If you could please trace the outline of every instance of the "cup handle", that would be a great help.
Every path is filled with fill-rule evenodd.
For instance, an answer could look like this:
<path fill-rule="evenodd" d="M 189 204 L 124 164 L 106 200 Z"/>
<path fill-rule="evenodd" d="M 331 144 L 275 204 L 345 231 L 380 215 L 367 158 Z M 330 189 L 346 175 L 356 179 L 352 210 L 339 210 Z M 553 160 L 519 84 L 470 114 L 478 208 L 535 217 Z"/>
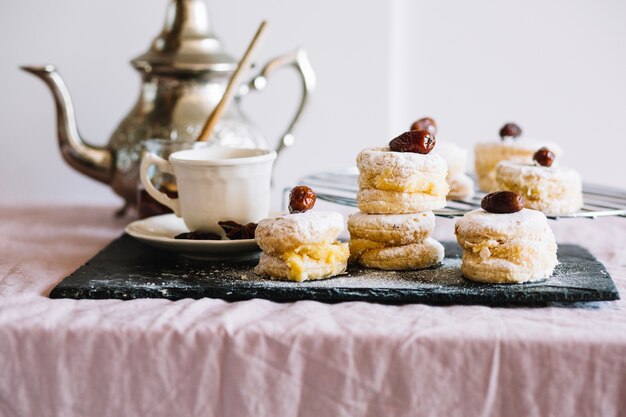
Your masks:
<path fill-rule="evenodd" d="M 151 166 L 154 165 L 162 172 L 174 175 L 172 165 L 167 161 L 153 154 L 147 153 L 142 159 L 140 167 L 140 178 L 143 185 L 150 196 L 163 205 L 173 210 L 176 216 L 181 217 L 179 198 L 171 198 L 164 193 L 157 190 L 148 176 L 148 171 Z"/>
<path fill-rule="evenodd" d="M 266 86 L 268 77 L 277 70 L 284 67 L 293 67 L 298 73 L 302 82 L 302 93 L 299 106 L 294 116 L 286 130 L 280 138 L 276 151 L 279 156 L 284 148 L 291 146 L 294 142 L 294 131 L 309 100 L 310 95 L 315 88 L 316 81 L 316 77 L 307 55 L 304 49 L 297 49 L 297 50 L 275 58 L 269 61 L 263 68 L 258 75 L 253 78 L 248 84 L 243 84 L 239 92 L 238 98 L 245 96 L 251 91 L 262 91 Z"/>

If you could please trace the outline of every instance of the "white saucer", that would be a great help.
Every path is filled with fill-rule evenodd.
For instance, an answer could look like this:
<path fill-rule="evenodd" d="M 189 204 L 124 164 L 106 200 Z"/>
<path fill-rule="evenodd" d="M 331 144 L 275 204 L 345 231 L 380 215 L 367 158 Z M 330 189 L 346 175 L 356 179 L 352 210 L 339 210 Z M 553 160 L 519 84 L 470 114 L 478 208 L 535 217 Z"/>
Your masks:
<path fill-rule="evenodd" d="M 180 233 L 189 232 L 182 219 L 177 217 L 173 214 L 166 214 L 135 221 L 129 224 L 125 230 L 129 235 L 148 245 L 165 250 L 179 253 L 187 257 L 199 259 L 212 260 L 227 258 L 255 257 L 260 250 L 254 239 L 230 240 L 197 240 L 177 239 L 173 238 Z"/>

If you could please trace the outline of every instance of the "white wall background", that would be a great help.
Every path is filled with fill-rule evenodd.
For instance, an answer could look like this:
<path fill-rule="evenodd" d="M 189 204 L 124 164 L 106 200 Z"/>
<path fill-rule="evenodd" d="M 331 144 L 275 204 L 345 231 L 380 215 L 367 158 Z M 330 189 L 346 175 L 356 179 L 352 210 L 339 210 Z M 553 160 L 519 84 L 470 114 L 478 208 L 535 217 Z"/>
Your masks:
<path fill-rule="evenodd" d="M 318 90 L 300 129 L 296 143 L 276 169 L 280 188 L 307 173 L 352 164 L 357 151 L 363 147 L 384 143 L 407 128 L 412 120 L 427 114 L 436 118 L 440 126 L 440 140 L 451 140 L 471 149 L 476 141 L 495 140 L 501 123 L 511 120 L 520 123 L 529 137 L 559 141 L 566 150 L 566 163 L 579 169 L 586 181 L 624 187 L 626 143 L 624 121 L 626 110 L 626 2 L 615 0 L 546 2 L 538 0 L 492 2 L 485 0 L 413 1 L 251 0 L 209 1 L 215 29 L 233 55 L 240 56 L 261 19 L 269 19 L 272 25 L 258 62 L 300 46 L 306 46 L 318 77 Z M 138 95 L 139 77 L 127 62 L 145 50 L 162 25 L 167 0 L 117 0 L 83 2 L 76 0 L 25 0 L 0 3 L 0 125 L 2 132 L 0 159 L 0 202 L 73 202 L 114 203 L 120 200 L 108 189 L 67 168 L 57 149 L 52 98 L 42 82 L 16 69 L 21 64 L 56 63 L 73 93 L 81 133 L 95 144 L 103 144 Z M 273 78 L 267 91 L 246 103 L 246 108 L 272 141 L 281 132 L 297 100 L 297 77 L 287 71 Z"/>

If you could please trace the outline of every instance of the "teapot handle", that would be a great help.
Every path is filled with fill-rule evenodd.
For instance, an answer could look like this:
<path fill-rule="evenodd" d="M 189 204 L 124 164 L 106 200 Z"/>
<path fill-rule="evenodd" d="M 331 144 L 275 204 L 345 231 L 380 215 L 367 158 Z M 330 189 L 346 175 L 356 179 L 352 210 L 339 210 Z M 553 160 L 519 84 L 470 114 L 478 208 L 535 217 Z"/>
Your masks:
<path fill-rule="evenodd" d="M 238 98 L 245 96 L 251 91 L 262 91 L 267 85 L 267 78 L 275 71 L 284 67 L 291 67 L 295 68 L 300 76 L 302 83 L 302 94 L 299 106 L 293 118 L 285 131 L 281 136 L 276 149 L 277 155 L 285 148 L 291 146 L 294 142 L 294 130 L 301 117 L 304 110 L 315 87 L 316 81 L 316 77 L 305 50 L 303 49 L 297 49 L 297 50 L 275 58 L 269 61 L 255 77 L 247 84 L 243 84 L 239 92 Z"/>

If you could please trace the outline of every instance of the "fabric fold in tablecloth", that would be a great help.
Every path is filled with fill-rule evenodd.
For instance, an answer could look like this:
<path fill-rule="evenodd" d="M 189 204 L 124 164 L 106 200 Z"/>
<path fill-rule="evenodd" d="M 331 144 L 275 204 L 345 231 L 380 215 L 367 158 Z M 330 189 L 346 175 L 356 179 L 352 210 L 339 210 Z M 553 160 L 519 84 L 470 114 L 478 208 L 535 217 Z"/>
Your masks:
<path fill-rule="evenodd" d="M 221 300 L 52 300 L 44 297 L 54 284 L 92 256 L 121 231 L 122 222 L 110 219 L 111 208 L 66 208 L 5 209 L 0 238 L 0 416 L 442 416 L 622 416 L 626 407 L 626 312 L 624 301 L 546 308 L 493 308 L 481 306 L 380 305 L 364 303 L 324 304 L 310 301 L 282 304 L 262 300 L 228 303 Z M 606 220 L 551 223 L 559 240 L 583 244 L 605 262 L 623 296 L 626 285 L 626 219 Z M 438 219 L 437 232 L 440 239 L 451 239 L 451 222 Z"/>

